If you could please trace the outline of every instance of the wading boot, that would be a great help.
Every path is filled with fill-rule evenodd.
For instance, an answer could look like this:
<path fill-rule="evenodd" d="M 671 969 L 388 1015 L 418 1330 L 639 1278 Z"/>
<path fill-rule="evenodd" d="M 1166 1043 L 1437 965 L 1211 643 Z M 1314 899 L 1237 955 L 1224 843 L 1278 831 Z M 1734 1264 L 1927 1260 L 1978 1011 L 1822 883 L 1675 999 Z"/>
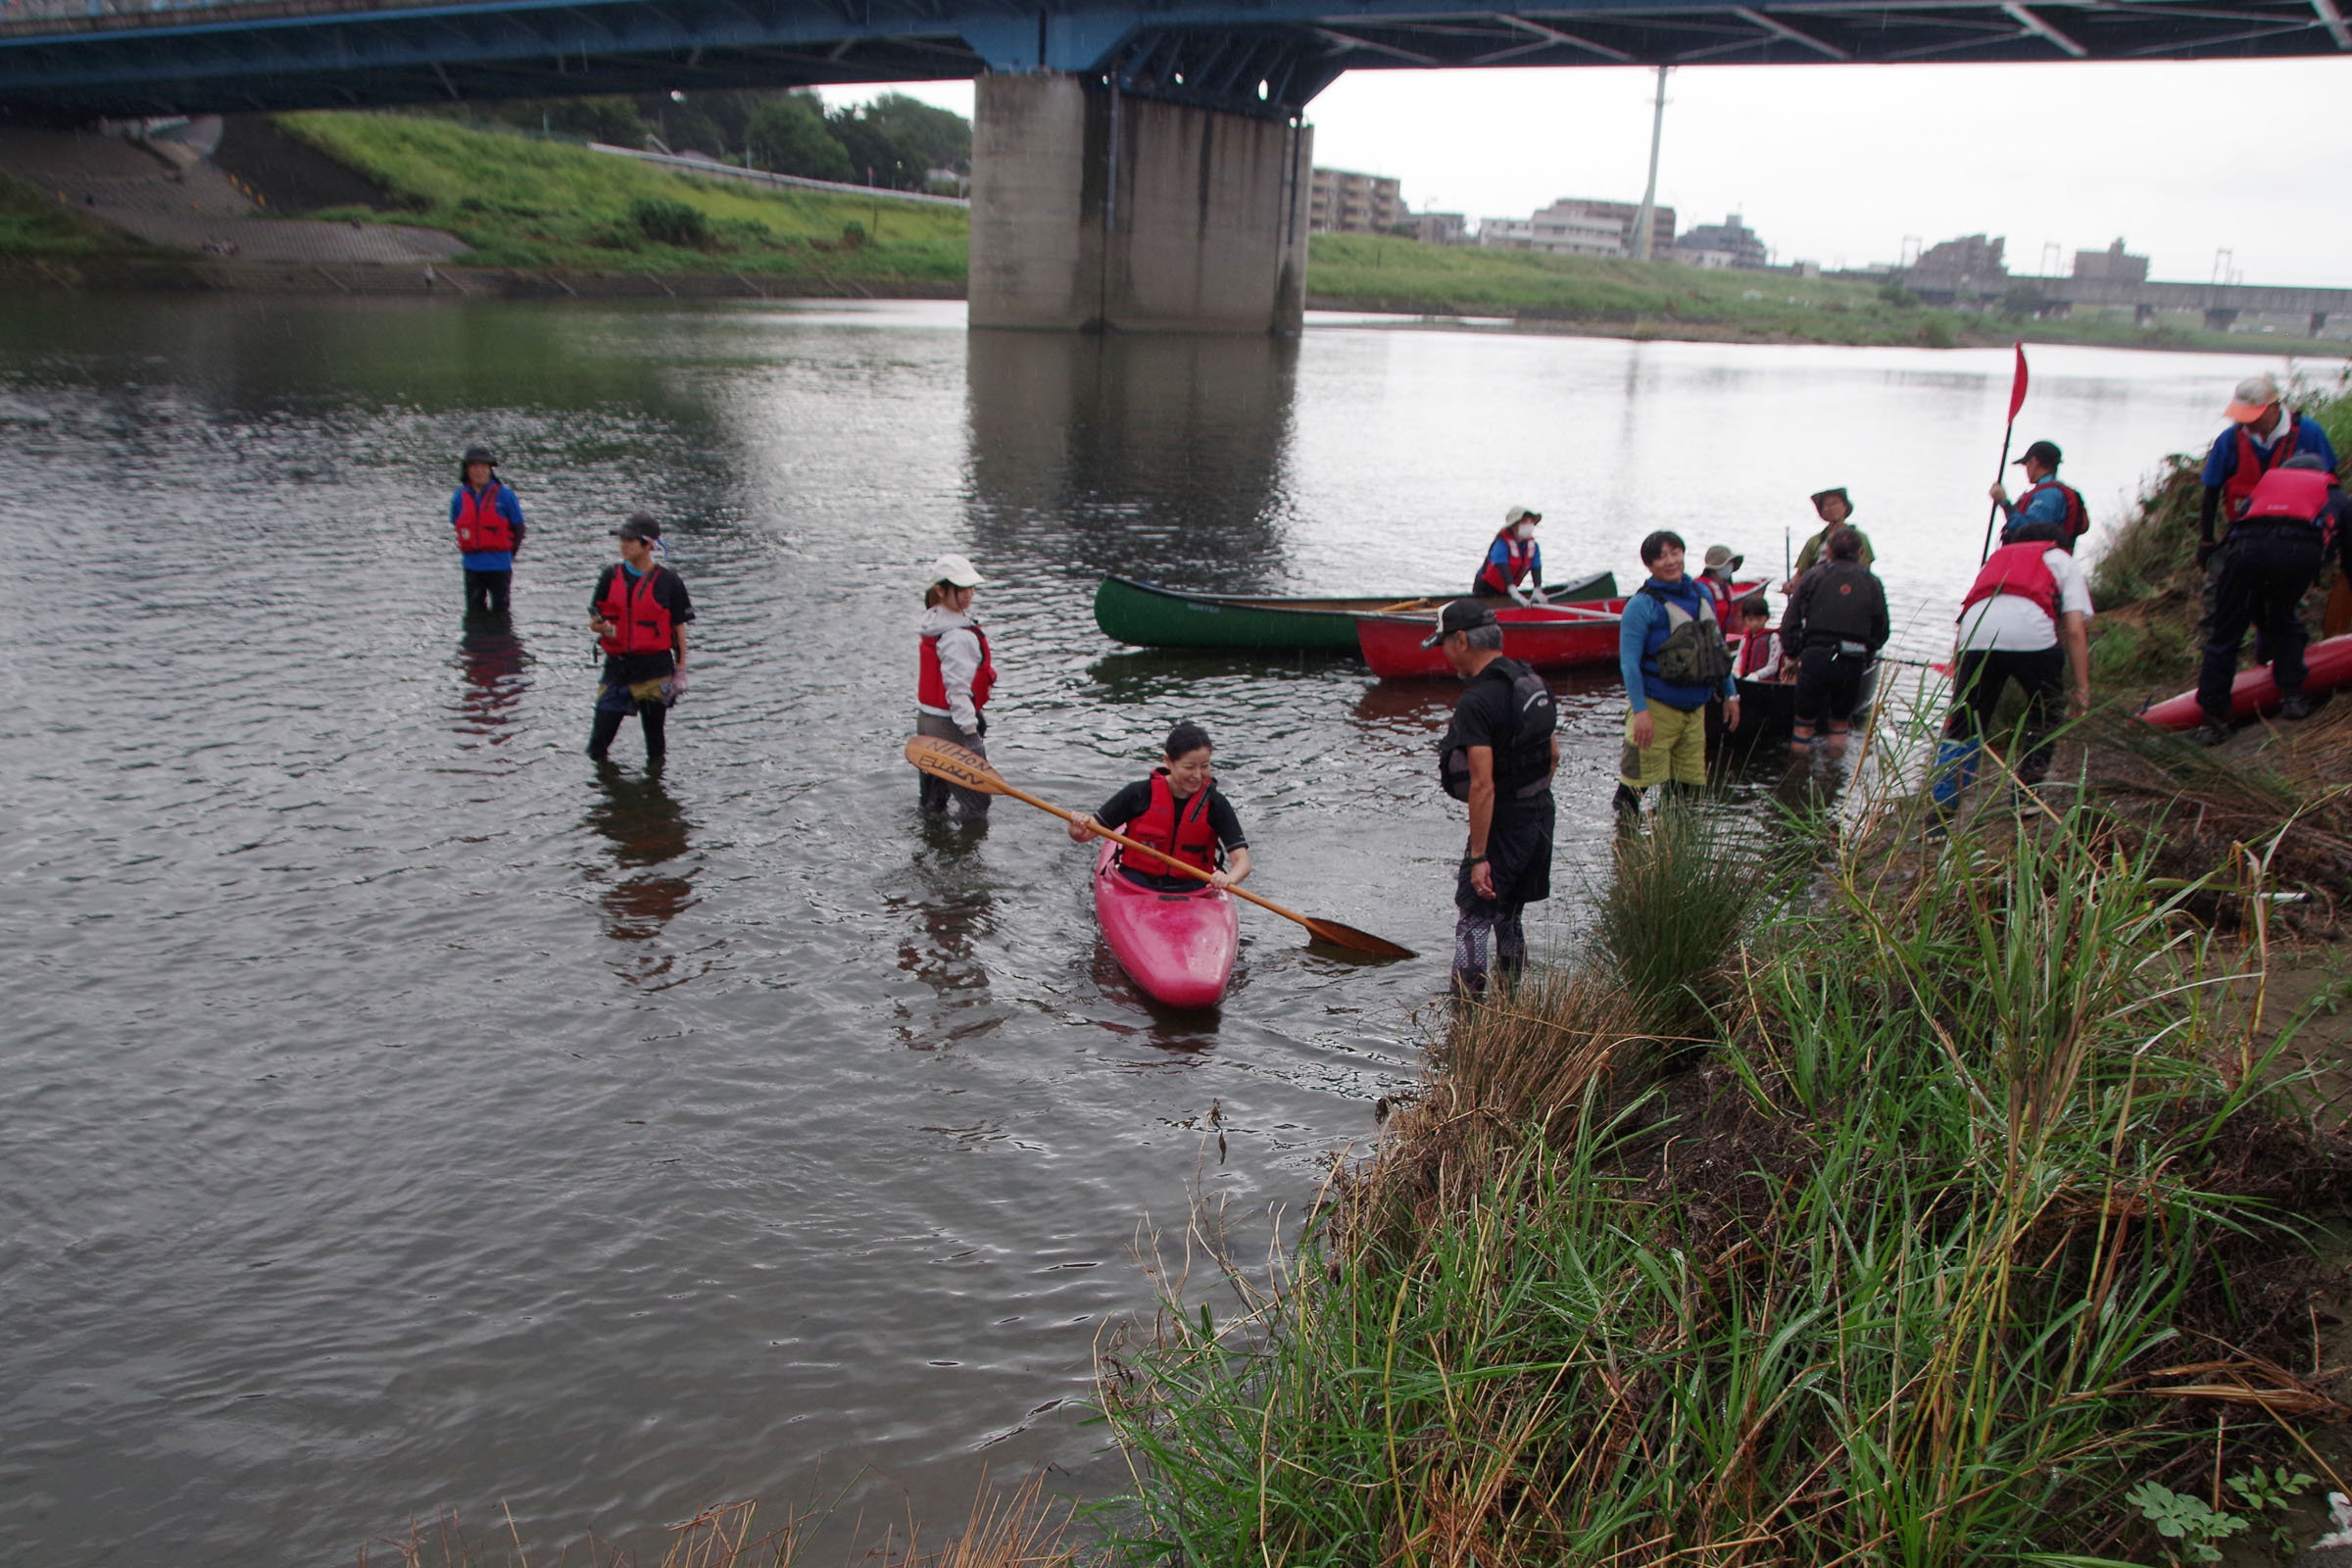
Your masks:
<path fill-rule="evenodd" d="M 2278 712 L 2280 717 L 2287 720 L 2299 720 L 2309 717 L 2313 710 L 2312 704 L 2299 689 L 2283 695 Z"/>
<path fill-rule="evenodd" d="M 2199 725 L 2190 738 L 2198 744 L 2209 748 L 2223 745 L 2229 738 L 2229 731 L 2224 726 L 2209 720 Z"/>

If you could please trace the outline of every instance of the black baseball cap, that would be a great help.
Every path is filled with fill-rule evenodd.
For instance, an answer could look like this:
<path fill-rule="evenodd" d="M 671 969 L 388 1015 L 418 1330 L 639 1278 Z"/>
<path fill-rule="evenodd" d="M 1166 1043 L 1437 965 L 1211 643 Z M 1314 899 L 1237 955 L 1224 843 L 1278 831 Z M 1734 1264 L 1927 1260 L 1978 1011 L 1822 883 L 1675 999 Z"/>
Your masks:
<path fill-rule="evenodd" d="M 1448 635 L 1497 623 L 1493 610 L 1475 600 L 1463 599 L 1450 602 L 1442 610 L 1436 630 L 1419 644 L 1424 649 L 1436 647 Z"/>
<path fill-rule="evenodd" d="M 2046 440 L 2038 440 L 2030 445 L 2023 456 L 2010 466 L 2021 466 L 2030 461 L 2054 468 L 2062 463 L 2062 453 L 2058 446 Z"/>
<path fill-rule="evenodd" d="M 614 533 L 615 537 L 632 538 L 642 541 L 651 541 L 661 537 L 662 531 L 660 523 L 650 515 L 640 513 L 631 515 Z"/>
<path fill-rule="evenodd" d="M 498 461 L 491 449 L 481 444 L 467 446 L 461 460 L 463 466 L 478 463 L 487 465 L 495 468 L 498 465 Z"/>

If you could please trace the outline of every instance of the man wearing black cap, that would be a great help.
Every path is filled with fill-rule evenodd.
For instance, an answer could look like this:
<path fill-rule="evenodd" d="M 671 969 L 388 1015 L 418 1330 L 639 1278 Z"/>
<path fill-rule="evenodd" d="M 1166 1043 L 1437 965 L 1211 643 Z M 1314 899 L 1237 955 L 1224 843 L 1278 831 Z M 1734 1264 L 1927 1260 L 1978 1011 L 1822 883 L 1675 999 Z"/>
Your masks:
<path fill-rule="evenodd" d="M 1997 482 L 1989 491 L 1990 499 L 2002 508 L 2006 517 L 2000 540 L 2003 545 L 2039 541 L 2049 542 L 2072 555 L 2077 540 L 2087 530 L 2087 516 L 2081 493 L 2054 477 L 2063 457 L 2059 448 L 2047 440 L 2036 440 L 2014 465 L 2025 468 L 2030 487 L 2012 503 L 2003 484 Z"/>
<path fill-rule="evenodd" d="M 1547 899 L 1554 818 L 1551 779 L 1558 760 L 1553 697 L 1543 677 L 1501 653 L 1502 629 L 1492 610 L 1472 599 L 1449 602 L 1423 647 L 1442 646 L 1450 666 L 1468 682 L 1440 745 L 1440 777 L 1445 793 L 1468 805 L 1469 836 L 1456 886 L 1457 923 L 1451 976 L 1455 996 L 1474 1000 L 1486 993 L 1491 949 L 1493 967 L 1506 980 L 1516 976 L 1527 959 L 1522 914 L 1525 904 Z"/>
<path fill-rule="evenodd" d="M 696 617 L 687 591 L 675 572 L 658 563 L 651 547 L 661 536 L 660 523 L 645 514 L 635 514 L 615 531 L 620 560 L 603 569 L 590 600 L 591 626 L 605 655 L 587 755 L 602 763 L 623 720 L 633 711 L 640 717 L 650 769 L 664 759 L 666 708 L 676 699 L 684 677 L 687 655 L 686 623 Z"/>
<path fill-rule="evenodd" d="M 462 555 L 467 614 L 507 615 L 514 555 L 519 551 L 526 531 L 523 515 L 514 492 L 496 477 L 497 460 L 490 449 L 478 444 L 467 447 L 461 460 L 461 484 L 453 494 L 450 507 L 451 520 Z"/>

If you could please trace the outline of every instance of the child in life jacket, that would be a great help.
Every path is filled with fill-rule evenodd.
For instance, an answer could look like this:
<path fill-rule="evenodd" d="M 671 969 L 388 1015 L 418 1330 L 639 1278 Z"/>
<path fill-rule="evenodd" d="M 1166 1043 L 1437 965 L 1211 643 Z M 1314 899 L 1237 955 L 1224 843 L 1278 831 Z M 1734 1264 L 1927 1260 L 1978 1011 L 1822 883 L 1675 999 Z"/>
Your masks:
<path fill-rule="evenodd" d="M 1213 783 L 1211 739 L 1201 726 L 1188 721 L 1175 724 L 1164 745 L 1164 762 L 1148 778 L 1125 786 L 1091 816 L 1068 823 L 1071 841 L 1086 844 L 1102 829 L 1117 831 L 1210 873 L 1209 884 L 1220 889 L 1239 885 L 1250 872 L 1248 845 L 1234 808 Z M 1121 849 L 1120 873 L 1138 884 L 1164 892 L 1200 888 L 1200 881 L 1179 874 L 1155 858 Z"/>
<path fill-rule="evenodd" d="M 1769 682 L 1793 680 L 1795 671 L 1788 666 L 1780 635 L 1771 626 L 1770 602 L 1764 594 L 1756 593 L 1743 598 L 1738 603 L 1739 626 L 1742 636 L 1735 666 L 1735 673 L 1739 678 Z"/>

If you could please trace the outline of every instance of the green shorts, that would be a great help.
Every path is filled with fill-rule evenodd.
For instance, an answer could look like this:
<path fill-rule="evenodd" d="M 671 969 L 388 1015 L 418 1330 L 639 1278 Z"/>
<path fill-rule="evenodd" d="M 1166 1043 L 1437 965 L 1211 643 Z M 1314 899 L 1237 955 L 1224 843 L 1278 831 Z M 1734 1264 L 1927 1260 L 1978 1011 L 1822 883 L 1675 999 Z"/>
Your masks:
<path fill-rule="evenodd" d="M 1635 714 L 1629 710 L 1626 721 L 1626 737 L 1620 760 L 1621 783 L 1638 790 L 1668 782 L 1704 786 L 1706 782 L 1705 734 L 1705 709 L 1680 710 L 1652 699 L 1646 710 L 1654 721 L 1653 743 L 1646 748 L 1637 747 L 1632 738 Z"/>

